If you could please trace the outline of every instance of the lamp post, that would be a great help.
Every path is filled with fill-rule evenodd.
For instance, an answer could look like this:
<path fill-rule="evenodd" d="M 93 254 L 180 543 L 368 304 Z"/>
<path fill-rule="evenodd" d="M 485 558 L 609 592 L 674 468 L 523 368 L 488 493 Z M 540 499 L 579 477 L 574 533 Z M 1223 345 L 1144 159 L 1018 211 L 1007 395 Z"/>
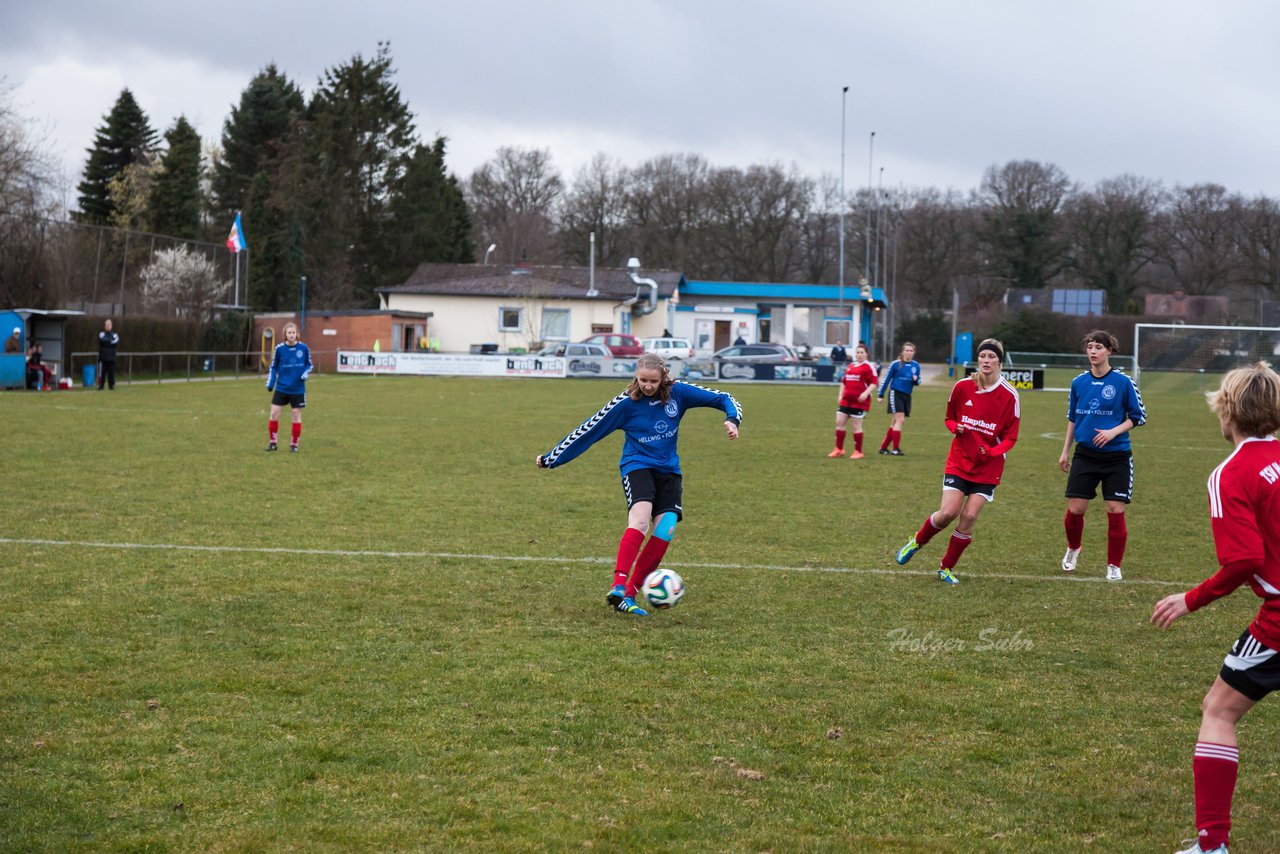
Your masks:
<path fill-rule="evenodd" d="M 866 240 L 866 253 L 864 263 L 864 277 L 871 282 L 871 206 L 868 205 Z M 868 196 L 872 191 L 873 158 L 875 131 L 871 131 L 870 135 L 868 169 Z"/>
<path fill-rule="evenodd" d="M 491 243 L 487 249 L 484 258 L 483 265 L 487 266 L 489 262 L 490 255 L 495 251 L 497 247 L 496 243 Z"/>
<path fill-rule="evenodd" d="M 838 301 L 841 314 L 843 313 L 843 293 L 845 282 L 845 238 L 844 211 L 846 203 L 845 186 L 845 144 L 846 106 L 848 86 L 843 86 L 842 91 L 841 153 L 841 175 L 839 209 L 839 259 L 838 282 Z"/>

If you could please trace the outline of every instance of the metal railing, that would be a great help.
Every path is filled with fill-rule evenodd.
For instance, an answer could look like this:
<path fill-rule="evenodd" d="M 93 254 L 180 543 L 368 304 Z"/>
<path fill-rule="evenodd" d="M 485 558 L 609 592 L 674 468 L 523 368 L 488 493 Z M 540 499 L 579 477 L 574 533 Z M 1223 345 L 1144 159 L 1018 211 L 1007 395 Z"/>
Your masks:
<path fill-rule="evenodd" d="M 181 380 L 194 381 L 260 376 L 267 370 L 256 351 L 235 352 L 221 351 L 155 351 L 149 352 L 121 352 L 116 355 L 116 381 L 125 384 Z M 82 380 L 83 368 L 89 364 L 95 367 L 95 383 L 99 375 L 98 356 L 96 352 L 75 352 L 70 355 L 69 369 L 64 375 L 76 382 Z"/>

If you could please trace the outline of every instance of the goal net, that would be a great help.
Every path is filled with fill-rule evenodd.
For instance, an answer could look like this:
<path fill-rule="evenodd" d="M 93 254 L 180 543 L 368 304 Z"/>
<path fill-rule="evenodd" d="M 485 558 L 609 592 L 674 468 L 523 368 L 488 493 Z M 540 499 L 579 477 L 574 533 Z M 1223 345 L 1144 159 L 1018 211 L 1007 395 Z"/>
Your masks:
<path fill-rule="evenodd" d="M 1172 324 L 1136 324 L 1134 328 L 1134 380 L 1144 371 L 1194 372 L 1219 374 L 1236 367 L 1262 360 L 1273 362 L 1280 358 L 1280 328 L 1270 327 L 1208 326 Z"/>

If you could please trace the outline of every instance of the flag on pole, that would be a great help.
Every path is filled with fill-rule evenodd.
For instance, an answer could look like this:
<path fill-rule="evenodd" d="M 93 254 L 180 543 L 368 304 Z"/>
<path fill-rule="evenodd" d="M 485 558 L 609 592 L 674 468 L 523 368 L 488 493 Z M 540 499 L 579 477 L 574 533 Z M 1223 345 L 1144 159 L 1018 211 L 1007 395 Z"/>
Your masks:
<path fill-rule="evenodd" d="M 245 238 L 241 222 L 241 215 L 238 210 L 226 242 L 228 247 L 232 252 L 237 254 L 247 248 L 247 242 Z"/>

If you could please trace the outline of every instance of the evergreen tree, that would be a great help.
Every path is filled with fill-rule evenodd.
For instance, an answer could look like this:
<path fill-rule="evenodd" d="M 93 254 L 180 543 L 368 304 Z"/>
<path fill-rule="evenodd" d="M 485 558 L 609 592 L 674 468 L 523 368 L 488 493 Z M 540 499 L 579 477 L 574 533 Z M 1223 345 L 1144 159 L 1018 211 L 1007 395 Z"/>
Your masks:
<path fill-rule="evenodd" d="M 410 110 L 392 80 L 394 72 L 388 44 L 380 42 L 376 56 L 370 61 L 357 54 L 349 62 L 326 71 L 309 107 L 309 161 L 319 167 L 326 197 L 310 226 L 309 246 L 341 248 L 346 257 L 336 258 L 315 273 L 321 287 L 336 295 L 336 288 L 350 283 L 355 304 L 372 305 L 374 288 L 391 282 L 385 266 L 388 253 L 389 231 L 386 226 L 392 191 L 400 181 L 416 142 Z"/>
<path fill-rule="evenodd" d="M 416 145 L 390 201 L 391 217 L 388 236 L 388 254 L 385 266 L 388 284 L 405 280 L 419 264 L 425 262 L 472 263 L 475 258 L 475 247 L 470 235 L 471 219 L 462 191 L 456 178 L 445 171 L 445 139 L 439 136 L 430 147 L 420 144 Z"/>
<path fill-rule="evenodd" d="M 277 157 L 281 147 L 292 132 L 294 120 L 304 112 L 305 104 L 301 91 L 271 64 L 253 78 L 224 124 L 221 139 L 221 156 L 214 167 L 211 184 L 213 199 L 212 214 L 216 223 L 230 222 L 235 211 L 246 207 L 250 188 L 257 175 Z"/>
<path fill-rule="evenodd" d="M 273 192 L 271 180 L 265 171 L 258 173 L 250 189 L 244 215 L 251 218 L 254 238 L 252 260 L 247 288 L 248 305 L 259 311 L 277 311 L 299 307 L 300 278 L 305 269 L 301 227 L 297 212 L 279 204 Z"/>
<path fill-rule="evenodd" d="M 183 116 L 179 116 L 174 125 L 165 135 L 169 147 L 161 159 L 161 169 L 152 188 L 151 203 L 152 228 L 158 233 L 193 239 L 199 237 L 200 217 L 201 140 L 197 132 Z"/>
<path fill-rule="evenodd" d="M 104 119 L 104 124 L 97 130 L 93 147 L 87 150 L 89 154 L 82 181 L 79 185 L 79 216 L 82 221 L 106 224 L 115 208 L 108 185 L 129 165 L 145 161 L 151 151 L 156 147 L 157 137 L 147 118 L 127 87 L 121 93 L 111 111 Z"/>

